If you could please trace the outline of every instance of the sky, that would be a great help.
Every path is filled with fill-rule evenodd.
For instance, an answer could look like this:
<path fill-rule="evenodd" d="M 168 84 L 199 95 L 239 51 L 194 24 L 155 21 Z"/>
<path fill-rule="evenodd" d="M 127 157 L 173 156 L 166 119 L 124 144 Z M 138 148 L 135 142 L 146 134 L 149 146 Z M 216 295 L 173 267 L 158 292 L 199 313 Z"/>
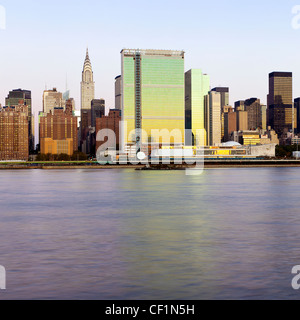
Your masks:
<path fill-rule="evenodd" d="M 67 87 L 76 103 L 76 108 L 80 109 L 80 83 L 86 49 L 88 47 L 94 73 L 95 87 L 95 98 L 104 98 L 108 108 L 114 108 L 114 80 L 121 72 L 121 60 L 120 51 L 125 48 L 185 50 L 185 69 L 198 68 L 210 75 L 212 88 L 218 86 L 230 87 L 230 103 L 256 96 L 265 104 L 268 90 L 268 73 L 275 71 L 289 71 L 294 73 L 294 98 L 300 96 L 300 29 L 292 28 L 292 20 L 296 18 L 292 11 L 295 6 L 300 4 L 300 0 L 216 0 L 212 1 L 192 0 L 153 0 L 149 1 L 137 0 L 126 1 L 122 0 L 107 1 L 97 0 L 54 0 L 50 1 L 32 0 L 0 0 L 0 7 L 5 8 L 6 18 L 6 28 L 0 31 L 0 103 L 4 104 L 5 98 L 10 90 L 20 88 L 32 91 L 33 109 L 36 114 L 42 110 L 42 98 L 43 90 L 55 87 L 63 93 Z"/>

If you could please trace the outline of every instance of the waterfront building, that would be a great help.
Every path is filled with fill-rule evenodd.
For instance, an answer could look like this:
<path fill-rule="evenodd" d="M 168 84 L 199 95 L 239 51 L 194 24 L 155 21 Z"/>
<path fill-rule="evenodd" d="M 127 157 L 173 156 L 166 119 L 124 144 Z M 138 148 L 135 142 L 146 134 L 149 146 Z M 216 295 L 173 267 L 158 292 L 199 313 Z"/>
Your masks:
<path fill-rule="evenodd" d="M 237 131 L 240 131 L 249 130 L 248 125 L 248 112 L 246 111 L 237 111 L 237 117 L 236 115 L 237 123 Z"/>
<path fill-rule="evenodd" d="M 295 121 L 297 122 L 297 128 L 296 132 L 299 133 L 300 133 L 300 97 L 294 100 L 294 104 L 296 119 Z"/>
<path fill-rule="evenodd" d="M 224 142 L 225 142 L 229 141 L 231 136 L 232 132 L 237 131 L 237 112 L 233 112 L 233 108 L 229 110 L 231 111 L 224 113 Z"/>
<path fill-rule="evenodd" d="M 278 134 L 280 139 L 284 132 L 292 130 L 293 112 L 293 76 L 291 72 L 273 72 L 269 74 L 269 92 L 267 100 L 268 100 L 268 126 L 271 126 Z"/>
<path fill-rule="evenodd" d="M 258 128 L 262 128 L 262 107 L 259 99 L 255 98 L 251 98 L 246 100 L 245 101 L 245 111 L 247 111 L 248 115 L 248 129 L 251 130 L 255 130 Z"/>
<path fill-rule="evenodd" d="M 125 150 L 126 145 L 133 145 L 137 144 L 142 147 L 143 143 L 148 144 L 150 138 L 156 143 L 163 143 L 167 141 L 169 136 L 166 132 L 170 133 L 175 129 L 177 133 L 175 143 L 184 144 L 185 136 L 185 88 L 184 61 L 185 53 L 182 51 L 125 49 L 121 51 L 122 61 L 122 118 L 123 122 L 122 150 Z M 152 130 L 158 130 L 161 135 L 152 135 Z M 142 130 L 146 133 L 142 135 Z"/>
<path fill-rule="evenodd" d="M 92 127 L 96 127 L 96 119 L 105 116 L 105 100 L 103 99 L 93 99 L 91 102 L 91 125 Z"/>
<path fill-rule="evenodd" d="M 245 101 L 243 100 L 238 100 L 240 101 L 236 101 L 235 104 L 235 109 L 236 113 L 238 111 L 245 111 Z"/>
<path fill-rule="evenodd" d="M 4 107 L 0 109 L 0 160 L 3 161 L 15 160 L 28 161 L 29 155 L 29 146 L 28 142 L 29 138 L 28 127 L 29 123 L 28 118 L 28 106 L 24 104 L 24 101 L 20 101 L 18 105 L 8 107 Z"/>
<path fill-rule="evenodd" d="M 115 108 L 119 110 L 121 110 L 122 104 L 122 76 L 120 75 L 115 78 Z"/>
<path fill-rule="evenodd" d="M 5 105 L 9 107 L 18 106 L 20 101 L 23 101 L 24 105 L 27 106 L 28 114 L 28 122 L 29 152 L 31 153 L 33 152 L 35 148 L 34 133 L 34 126 L 35 126 L 33 113 L 32 108 L 32 104 L 31 91 L 27 90 L 17 89 L 10 91 L 8 95 L 5 100 Z"/>
<path fill-rule="evenodd" d="M 120 139 L 119 140 L 120 134 L 120 128 L 121 114 L 121 110 L 115 109 L 111 109 L 109 112 L 108 116 L 104 116 L 96 119 L 96 138 L 98 133 L 101 130 L 110 130 L 114 132 L 115 133 L 116 141 L 115 140 L 117 150 L 119 149 Z M 97 141 L 97 138 L 96 141 L 96 150 L 107 141 Z M 112 145 L 108 145 L 108 149 L 109 147 L 111 148 L 115 147 L 113 143 Z"/>
<path fill-rule="evenodd" d="M 191 131 L 192 134 L 188 137 L 186 137 L 186 145 L 195 145 L 196 143 L 195 139 L 197 130 L 201 130 L 206 135 L 202 139 L 198 137 L 198 141 L 200 140 L 207 141 L 207 133 L 205 133 L 205 115 L 204 104 L 205 96 L 209 94 L 210 88 L 210 79 L 208 75 L 203 73 L 201 69 L 191 69 L 185 73 L 185 126 L 187 130 Z"/>
<path fill-rule="evenodd" d="M 207 144 L 208 146 L 212 146 L 219 145 L 221 142 L 221 96 L 220 92 L 212 91 L 211 90 L 207 96 L 206 95 L 205 102 L 205 127 L 207 134 Z"/>
<path fill-rule="evenodd" d="M 59 108 L 63 108 L 65 111 L 65 100 L 63 100 L 63 95 L 60 91 L 59 93 L 56 88 L 51 89 L 53 90 L 45 90 L 43 93 L 43 113 L 45 113 L 46 114 L 51 112 L 53 115 L 54 109 Z"/>
<path fill-rule="evenodd" d="M 64 108 L 55 108 L 52 115 L 52 113 L 44 114 L 40 116 L 40 122 L 39 126 L 40 130 L 40 148 L 42 154 L 59 154 L 63 153 L 67 154 L 71 156 L 74 152 L 78 150 L 77 123 L 77 117 L 73 116 L 72 109 L 68 109 L 64 111 Z"/>
<path fill-rule="evenodd" d="M 88 48 L 86 52 L 86 57 L 84 63 L 82 74 L 81 89 L 81 109 L 86 110 L 90 110 L 91 108 L 91 102 L 95 97 L 95 82 L 94 82 L 92 66 L 89 56 Z"/>

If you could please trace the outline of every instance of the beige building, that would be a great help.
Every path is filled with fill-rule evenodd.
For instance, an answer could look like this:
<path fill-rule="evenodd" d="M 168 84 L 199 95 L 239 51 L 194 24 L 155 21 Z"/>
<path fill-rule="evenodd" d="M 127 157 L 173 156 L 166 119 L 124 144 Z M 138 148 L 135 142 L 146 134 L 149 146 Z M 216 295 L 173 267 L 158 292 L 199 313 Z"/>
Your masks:
<path fill-rule="evenodd" d="M 53 115 L 55 107 L 56 108 L 61 108 L 65 109 L 65 102 L 63 99 L 63 95 L 60 91 L 59 93 L 56 88 L 51 89 L 53 90 L 45 90 L 43 94 L 43 113 L 45 113 L 46 114 L 51 112 Z"/>
<path fill-rule="evenodd" d="M 248 126 L 248 112 L 246 111 L 237 111 L 237 131 L 244 131 L 249 129 Z"/>
<path fill-rule="evenodd" d="M 205 127 L 207 134 L 207 145 L 210 146 L 215 146 L 220 144 L 221 142 L 222 127 L 221 114 L 221 94 L 218 92 L 212 91 L 206 96 L 205 101 Z"/>
<path fill-rule="evenodd" d="M 82 74 L 81 91 L 81 109 L 85 109 L 91 110 L 91 101 L 96 98 L 95 97 L 95 83 L 94 83 L 92 67 L 91 62 L 89 56 L 88 50 L 87 48 L 86 56 L 85 60 Z"/>

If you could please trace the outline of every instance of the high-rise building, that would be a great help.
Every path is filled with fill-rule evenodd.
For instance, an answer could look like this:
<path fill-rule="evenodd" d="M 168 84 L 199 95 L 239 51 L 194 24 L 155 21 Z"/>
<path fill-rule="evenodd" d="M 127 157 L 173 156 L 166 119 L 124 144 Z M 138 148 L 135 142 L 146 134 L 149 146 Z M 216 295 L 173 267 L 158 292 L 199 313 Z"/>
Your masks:
<path fill-rule="evenodd" d="M 122 104 L 122 76 L 120 75 L 115 78 L 115 108 L 119 110 L 121 110 Z"/>
<path fill-rule="evenodd" d="M 34 120 L 32 106 L 31 91 L 27 90 L 17 89 L 10 91 L 5 101 L 6 106 L 10 107 L 17 106 L 18 106 L 20 101 L 24 101 L 22 103 L 27 106 L 28 118 L 28 126 L 29 148 L 29 152 L 31 153 L 33 152 L 35 148 L 34 133 Z"/>
<path fill-rule="evenodd" d="M 181 134 L 180 143 L 184 144 L 185 126 L 185 92 L 184 59 L 184 51 L 155 50 L 145 50 L 125 49 L 121 51 L 122 59 L 122 110 L 123 130 L 122 149 L 127 145 L 144 142 L 148 142 L 150 138 L 156 143 L 163 142 L 166 138 L 166 130 L 171 133 L 172 131 L 177 129 L 177 139 Z M 152 130 L 158 130 L 162 133 L 160 138 L 157 136 L 152 136 Z M 148 135 L 142 135 L 141 130 L 145 131 Z"/>
<path fill-rule="evenodd" d="M 248 112 L 246 111 L 237 111 L 237 117 L 236 115 L 237 123 L 237 131 L 245 131 L 249 130 L 248 127 Z"/>
<path fill-rule="evenodd" d="M 236 101 L 235 104 L 235 111 L 245 111 L 245 101 L 243 100 L 238 100 L 240 101 Z"/>
<path fill-rule="evenodd" d="M 0 160 L 4 161 L 7 160 L 17 160 L 28 161 L 29 156 L 28 131 L 28 107 L 23 102 L 15 106 L 0 108 Z"/>
<path fill-rule="evenodd" d="M 271 126 L 276 132 L 280 138 L 284 131 L 292 129 L 293 113 L 293 76 L 291 72 L 274 72 L 269 74 L 269 83 L 268 106 L 268 126 Z"/>
<path fill-rule="evenodd" d="M 259 128 L 262 129 L 262 107 L 260 101 L 260 99 L 255 98 L 252 98 L 245 100 L 245 111 L 249 112 L 248 113 L 248 129 L 251 130 L 255 130 Z"/>
<path fill-rule="evenodd" d="M 233 132 L 237 131 L 237 112 L 233 112 L 233 110 L 232 108 L 227 111 L 229 112 L 224 113 L 224 142 L 225 142 L 229 141 L 232 133 Z"/>
<path fill-rule="evenodd" d="M 265 105 L 261 105 L 262 117 L 262 128 L 263 130 L 267 130 L 267 106 Z"/>
<path fill-rule="evenodd" d="M 46 114 L 51 112 L 53 114 L 55 108 L 61 108 L 65 109 L 65 102 L 63 99 L 63 95 L 60 91 L 59 93 L 56 88 L 51 89 L 53 90 L 45 90 L 43 93 L 43 113 Z"/>
<path fill-rule="evenodd" d="M 109 116 L 105 116 L 96 119 L 96 135 L 101 130 L 112 130 L 115 134 L 116 139 L 115 143 L 115 147 L 113 144 L 107 146 L 112 148 L 114 147 L 119 148 L 120 139 L 119 141 L 120 131 L 121 111 L 116 109 L 111 109 L 108 115 Z M 96 141 L 96 150 L 104 143 L 108 141 Z"/>
<path fill-rule="evenodd" d="M 81 90 L 81 109 L 91 109 L 91 102 L 95 97 L 95 83 L 94 83 L 92 67 L 89 55 L 88 49 L 87 48 L 85 61 L 84 63 L 82 75 Z"/>
<path fill-rule="evenodd" d="M 297 133 L 300 133 L 300 98 L 296 98 L 294 101 L 294 105 L 296 117 L 297 125 Z"/>
<path fill-rule="evenodd" d="M 220 92 L 212 91 L 210 91 L 205 100 L 205 119 L 206 117 L 205 125 L 207 133 L 207 145 L 210 146 L 215 146 L 220 144 L 221 142 L 221 96 Z"/>
<path fill-rule="evenodd" d="M 91 125 L 92 127 L 96 127 L 96 119 L 105 116 L 105 100 L 103 99 L 93 99 L 91 103 Z"/>
<path fill-rule="evenodd" d="M 209 93 L 210 89 L 210 79 L 208 75 L 202 73 L 202 69 L 191 69 L 185 73 L 185 129 L 191 131 L 192 135 L 186 136 L 186 145 L 195 145 L 197 137 L 196 136 L 197 130 L 201 130 L 200 132 L 205 132 L 205 118 L 204 104 L 205 96 Z M 198 142 L 201 143 L 201 140 L 206 141 L 207 137 L 198 137 Z"/>
<path fill-rule="evenodd" d="M 61 153 L 67 154 L 71 156 L 74 152 L 78 150 L 77 123 L 77 117 L 73 116 L 72 109 L 68 108 L 65 112 L 63 108 L 55 108 L 53 113 L 47 113 L 40 117 L 40 146 L 42 154 L 63 154 Z"/>

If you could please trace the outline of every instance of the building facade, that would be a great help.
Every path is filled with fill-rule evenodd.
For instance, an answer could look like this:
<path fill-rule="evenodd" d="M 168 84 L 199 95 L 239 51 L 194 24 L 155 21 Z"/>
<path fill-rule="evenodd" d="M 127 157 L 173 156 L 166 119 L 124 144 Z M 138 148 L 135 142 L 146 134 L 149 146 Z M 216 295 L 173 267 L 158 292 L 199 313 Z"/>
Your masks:
<path fill-rule="evenodd" d="M 125 49 L 121 51 L 122 61 L 122 110 L 123 129 L 122 127 L 123 137 L 121 143 L 124 150 L 126 145 L 148 143 L 151 138 L 153 142 L 162 143 L 167 140 L 167 136 L 164 132 L 160 137 L 154 134 L 152 130 L 165 131 L 171 132 L 175 130 L 181 134 L 178 140 L 184 145 L 185 125 L 185 88 L 184 65 L 184 51 L 155 50 L 145 50 Z M 142 135 L 142 130 L 146 133 Z"/>
<path fill-rule="evenodd" d="M 115 78 L 115 109 L 121 110 L 122 104 L 122 76 L 120 75 Z"/>
<path fill-rule="evenodd" d="M 105 116 L 105 100 L 103 99 L 93 99 L 91 103 L 91 125 L 92 127 L 96 127 L 96 119 Z"/>
<path fill-rule="evenodd" d="M 255 130 L 259 128 L 262 129 L 262 107 L 259 99 L 255 98 L 251 98 L 246 100 L 245 101 L 245 111 L 247 111 L 248 115 L 248 129 L 251 130 Z"/>
<path fill-rule="evenodd" d="M 65 112 L 63 108 L 55 108 L 53 114 L 51 113 L 45 114 L 40 117 L 40 148 L 42 154 L 57 154 L 64 153 L 72 156 L 74 152 L 78 150 L 77 125 L 77 117 L 73 116 L 72 109 L 67 109 Z"/>
<path fill-rule="evenodd" d="M 95 85 L 93 76 L 93 72 L 88 50 L 87 48 L 86 55 L 82 73 L 81 90 L 81 109 L 87 110 L 85 109 L 91 109 L 91 102 L 95 97 Z"/>
<path fill-rule="evenodd" d="M 290 72 L 274 72 L 269 74 L 269 92 L 267 100 L 268 100 L 268 126 L 270 126 L 276 131 L 280 138 L 283 133 L 292 129 L 293 113 L 293 74 Z"/>
<path fill-rule="evenodd" d="M 190 136 L 186 138 L 186 145 L 196 145 L 196 140 L 197 138 L 199 143 L 201 140 L 205 142 L 207 138 L 207 134 L 205 130 L 205 115 L 204 104 L 205 96 L 209 93 L 210 89 L 210 79 L 208 75 L 202 73 L 202 69 L 191 69 L 185 73 L 185 126 L 188 131 L 192 131 Z M 197 130 L 199 130 L 206 136 L 202 137 L 197 137 Z"/>
<path fill-rule="evenodd" d="M 15 160 L 28 161 L 29 155 L 29 146 L 28 142 L 29 138 L 28 129 L 29 124 L 28 117 L 28 105 L 20 104 L 16 106 L 6 107 L 0 109 L 0 160 L 3 161 Z"/>
<path fill-rule="evenodd" d="M 210 146 L 215 146 L 220 144 L 221 142 L 221 130 L 222 132 L 221 123 L 221 95 L 220 93 L 215 91 L 211 91 L 206 97 L 205 102 L 205 116 L 206 120 L 205 123 L 205 127 L 207 134 L 207 145 Z"/>
<path fill-rule="evenodd" d="M 51 89 L 53 90 L 45 90 L 43 93 L 43 113 L 45 113 L 46 114 L 51 112 L 52 114 L 54 113 L 54 109 L 59 108 L 63 108 L 65 111 L 65 103 L 66 103 L 63 99 L 63 95 L 60 91 L 59 93 L 56 88 Z"/>
<path fill-rule="evenodd" d="M 27 90 L 17 89 L 10 91 L 6 99 L 5 100 L 5 105 L 9 107 L 18 106 L 20 102 L 25 105 L 27 106 L 28 114 L 28 127 L 29 147 L 29 152 L 31 153 L 33 152 L 35 148 L 34 131 L 35 126 L 34 122 L 34 118 L 32 108 L 32 104 L 31 91 Z"/>

